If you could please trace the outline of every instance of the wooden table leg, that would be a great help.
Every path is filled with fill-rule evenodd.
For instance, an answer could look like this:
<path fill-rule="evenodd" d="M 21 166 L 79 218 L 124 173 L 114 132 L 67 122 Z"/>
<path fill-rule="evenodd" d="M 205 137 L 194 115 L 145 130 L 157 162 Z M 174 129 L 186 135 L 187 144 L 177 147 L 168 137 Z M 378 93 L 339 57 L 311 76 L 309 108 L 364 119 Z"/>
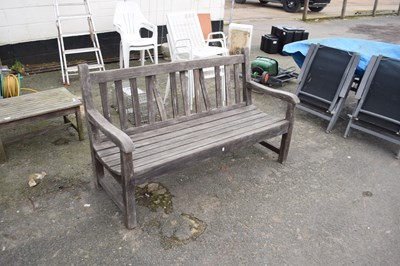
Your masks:
<path fill-rule="evenodd" d="M 7 157 L 5 152 L 1 138 L 1 135 L 0 138 L 0 163 L 7 161 Z"/>
<path fill-rule="evenodd" d="M 82 120 L 81 116 L 80 107 L 79 105 L 77 108 L 76 106 L 75 113 L 77 126 L 78 136 L 79 134 L 79 139 L 80 141 L 84 140 L 84 136 Z"/>

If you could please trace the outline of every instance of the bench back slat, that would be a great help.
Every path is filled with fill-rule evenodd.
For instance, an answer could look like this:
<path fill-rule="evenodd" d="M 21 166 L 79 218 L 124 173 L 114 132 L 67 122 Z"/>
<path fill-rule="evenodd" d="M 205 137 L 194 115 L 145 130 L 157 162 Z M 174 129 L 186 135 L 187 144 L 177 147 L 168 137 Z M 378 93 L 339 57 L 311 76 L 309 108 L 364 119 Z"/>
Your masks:
<path fill-rule="evenodd" d="M 195 108 L 196 112 L 201 112 L 202 110 L 202 103 L 203 99 L 201 91 L 201 82 L 202 84 L 201 78 L 200 71 L 199 69 L 195 69 L 193 72 L 194 82 L 194 90 L 195 96 L 194 94 L 195 102 Z M 203 77 L 204 79 L 204 76 Z"/>
<path fill-rule="evenodd" d="M 231 69 L 229 65 L 225 65 L 227 66 L 224 66 L 225 84 L 225 92 L 226 96 L 225 97 L 226 105 L 231 105 L 231 97 L 230 93 L 231 89 L 230 74 L 230 69 Z"/>
<path fill-rule="evenodd" d="M 155 123 L 155 119 L 156 115 L 155 113 L 154 96 L 153 90 L 155 79 L 154 81 L 154 76 L 146 76 L 145 80 L 146 84 L 146 88 L 147 106 L 148 116 L 149 124 L 151 124 Z"/>
<path fill-rule="evenodd" d="M 202 92 L 202 93 L 204 100 L 205 110 L 209 110 L 211 107 L 211 103 L 207 88 L 204 76 L 204 71 L 201 69 L 199 70 L 200 74 L 200 84 Z"/>
<path fill-rule="evenodd" d="M 234 87 L 237 88 L 240 86 L 240 77 L 239 79 L 240 71 L 240 66 L 237 64 L 235 64 L 234 67 Z M 240 90 L 236 89 L 235 90 L 235 103 L 237 104 L 241 101 L 240 96 Z"/>
<path fill-rule="evenodd" d="M 152 90 L 154 95 L 158 110 L 161 120 L 162 121 L 168 120 L 167 119 L 167 115 L 162 98 L 160 93 L 156 86 L 157 82 L 157 80 L 155 76 L 153 76 L 152 79 Z"/>
<path fill-rule="evenodd" d="M 242 77 L 243 87 L 242 85 L 243 91 L 243 101 L 245 101 L 249 106 L 252 102 L 251 95 L 251 90 L 247 89 L 246 87 L 246 83 L 251 80 L 251 76 L 250 78 L 251 73 L 250 71 L 246 71 L 251 69 L 250 67 L 250 63 L 248 60 L 244 60 L 244 62 L 242 62 Z"/>
<path fill-rule="evenodd" d="M 124 130 L 128 128 L 127 115 L 127 111 L 125 103 L 125 98 L 124 100 L 122 81 L 120 80 L 116 80 L 114 83 L 115 87 L 116 99 L 117 104 L 117 108 L 119 115 L 119 120 L 121 129 Z"/>
<path fill-rule="evenodd" d="M 171 94 L 171 98 L 172 112 L 173 118 L 174 118 L 178 117 L 179 113 L 179 107 L 178 96 L 176 80 L 176 74 L 174 73 L 170 73 L 169 76 L 170 82 L 169 87 L 170 85 Z"/>
<path fill-rule="evenodd" d="M 141 121 L 141 113 L 140 106 L 139 95 L 138 91 L 137 82 L 135 78 L 131 78 L 133 79 L 129 79 L 130 86 L 131 90 L 131 95 L 132 95 L 131 99 L 131 103 L 132 105 L 134 122 L 135 126 L 141 126 L 142 122 Z"/>
<path fill-rule="evenodd" d="M 217 108 L 223 106 L 223 105 L 222 94 L 223 96 L 221 82 L 220 68 L 219 66 L 215 66 L 214 68 L 215 82 L 216 100 L 216 106 Z"/>
<path fill-rule="evenodd" d="M 135 127 L 144 127 L 174 118 L 191 115 L 195 113 L 209 112 L 214 109 L 239 104 L 243 102 L 250 103 L 251 97 L 249 92 L 245 85 L 250 76 L 249 65 L 247 61 L 248 54 L 246 50 L 244 55 L 222 56 L 168 63 L 89 73 L 82 65 L 79 69 L 81 76 L 87 78 L 80 79 L 86 107 L 90 109 L 98 109 L 108 121 L 125 131 Z M 93 98 L 92 91 L 99 87 L 100 101 Z M 170 89 L 170 93 L 164 102 L 163 98 L 167 82 Z M 189 78 L 193 78 L 194 93 L 189 92 Z M 206 71 L 214 71 L 214 78 L 206 79 Z M 110 108 L 113 104 L 116 108 Z"/>
<path fill-rule="evenodd" d="M 101 101 L 102 105 L 103 116 L 109 121 L 112 122 L 112 120 L 110 112 L 110 107 L 107 103 L 109 102 L 108 95 L 107 83 L 100 83 L 99 85 Z"/>
<path fill-rule="evenodd" d="M 183 102 L 184 114 L 186 116 L 190 114 L 190 103 L 189 94 L 187 90 L 182 90 L 182 98 Z M 180 71 L 180 79 L 181 87 L 186 88 L 188 87 L 188 82 L 186 78 L 186 74 L 189 74 L 188 71 Z"/>

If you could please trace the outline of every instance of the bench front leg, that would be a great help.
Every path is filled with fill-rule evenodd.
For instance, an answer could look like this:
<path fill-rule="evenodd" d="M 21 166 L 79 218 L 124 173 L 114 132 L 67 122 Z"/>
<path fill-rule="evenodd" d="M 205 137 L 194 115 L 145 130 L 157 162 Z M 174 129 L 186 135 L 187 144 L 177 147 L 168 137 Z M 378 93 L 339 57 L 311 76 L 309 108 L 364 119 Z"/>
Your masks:
<path fill-rule="evenodd" d="M 132 153 L 125 153 L 121 151 L 120 153 L 121 159 L 121 176 L 122 180 L 121 181 L 124 210 L 124 217 L 125 225 L 128 229 L 132 229 L 137 226 L 136 215 L 135 189 L 135 182 L 133 174 L 133 164 L 132 159 L 133 161 Z"/>

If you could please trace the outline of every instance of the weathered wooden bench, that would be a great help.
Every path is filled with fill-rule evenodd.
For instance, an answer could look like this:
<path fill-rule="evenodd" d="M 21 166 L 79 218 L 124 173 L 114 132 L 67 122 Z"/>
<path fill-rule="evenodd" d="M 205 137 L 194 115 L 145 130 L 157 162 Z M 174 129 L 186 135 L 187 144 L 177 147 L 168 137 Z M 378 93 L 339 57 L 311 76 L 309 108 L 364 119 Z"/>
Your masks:
<path fill-rule="evenodd" d="M 248 55 L 247 49 L 243 55 L 225 56 L 189 61 L 171 63 L 89 73 L 87 65 L 79 65 L 79 71 L 83 98 L 89 130 L 93 166 L 96 183 L 104 189 L 123 212 L 126 227 L 130 229 L 136 227 L 135 196 L 135 186 L 148 180 L 181 169 L 212 156 L 220 155 L 242 147 L 259 143 L 279 154 L 278 161 L 283 162 L 287 158 L 294 120 L 294 108 L 299 99 L 293 94 L 265 87 L 251 81 Z M 280 118 L 263 113 L 252 104 L 251 90 L 256 90 L 287 102 L 287 108 Z M 158 87 L 165 88 L 165 84 L 159 84 L 162 79 L 166 80 L 169 74 L 171 93 L 171 102 L 163 104 Z M 193 71 L 195 87 L 195 97 L 192 109 L 189 103 L 187 88 L 187 79 L 188 71 Z M 216 78 L 211 84 L 204 79 L 203 68 L 215 67 Z M 147 112 L 141 110 L 138 87 L 145 88 L 147 103 Z M 111 111 L 109 89 L 116 93 L 118 111 L 117 116 Z M 280 147 L 273 146 L 265 140 L 277 136 L 282 136 Z M 132 98 L 127 98 L 123 91 L 124 83 L 129 85 Z M 221 82 L 221 78 L 225 79 L 226 98 L 222 100 Z M 100 92 L 100 101 L 94 101 L 93 91 Z M 104 174 L 104 169 L 108 170 L 114 178 Z M 144 113 L 147 117 L 148 123 L 142 123 Z M 133 113 L 127 112 L 127 106 L 132 106 Z M 224 68 L 224 76 L 220 75 L 221 66 Z"/>
<path fill-rule="evenodd" d="M 79 135 L 79 140 L 83 140 L 84 136 L 80 110 L 81 102 L 77 97 L 72 94 L 65 88 L 58 88 L 15 97 L 2 99 L 0 101 L 0 129 L 11 128 L 22 125 L 28 124 L 33 122 L 64 116 L 64 122 L 69 124 L 75 128 Z M 1 137 L 0 138 L 0 162 L 6 161 L 6 155 Z M 76 124 L 74 124 L 66 117 L 70 114 L 75 114 L 76 118 Z"/>

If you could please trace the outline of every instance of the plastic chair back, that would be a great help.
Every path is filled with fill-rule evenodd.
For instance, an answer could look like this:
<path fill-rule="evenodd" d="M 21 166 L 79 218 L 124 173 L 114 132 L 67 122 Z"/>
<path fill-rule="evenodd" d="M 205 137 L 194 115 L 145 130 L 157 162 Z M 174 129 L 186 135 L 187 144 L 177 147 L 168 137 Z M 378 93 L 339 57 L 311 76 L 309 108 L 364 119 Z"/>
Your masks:
<path fill-rule="evenodd" d="M 200 48 L 206 47 L 205 41 L 199 20 L 197 14 L 193 11 L 186 12 L 174 13 L 167 14 L 167 27 L 170 40 L 176 44 L 180 40 L 179 46 L 185 46 L 190 47 L 194 50 Z"/>
<path fill-rule="evenodd" d="M 140 31 L 142 23 L 149 23 L 146 19 L 141 12 L 140 7 L 136 3 L 132 2 L 127 2 L 118 2 L 116 8 L 113 20 L 114 27 L 121 35 L 128 36 L 132 36 L 139 39 L 141 38 Z"/>

